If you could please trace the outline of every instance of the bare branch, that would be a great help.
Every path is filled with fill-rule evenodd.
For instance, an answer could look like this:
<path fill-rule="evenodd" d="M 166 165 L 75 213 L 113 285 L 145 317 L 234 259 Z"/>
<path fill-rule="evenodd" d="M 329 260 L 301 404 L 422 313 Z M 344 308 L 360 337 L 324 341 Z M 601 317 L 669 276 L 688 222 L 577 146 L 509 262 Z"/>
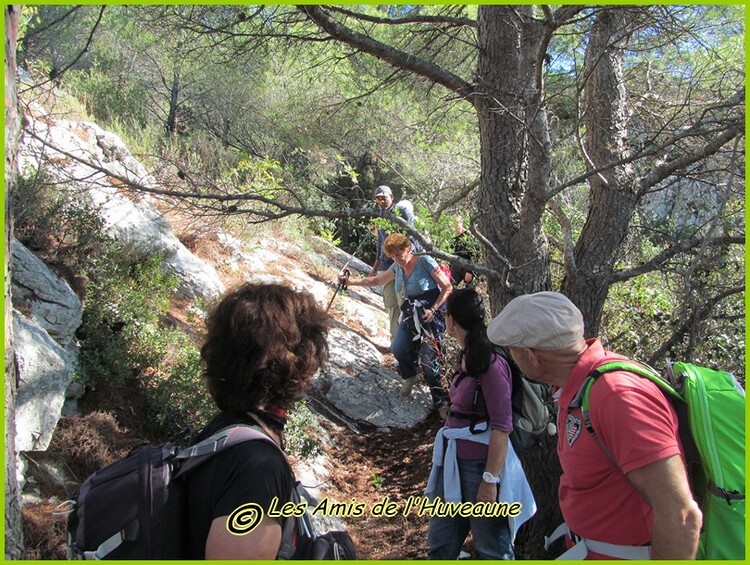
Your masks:
<path fill-rule="evenodd" d="M 565 270 L 568 276 L 572 276 L 576 270 L 576 264 L 574 250 L 575 244 L 573 238 L 572 226 L 570 220 L 565 213 L 560 204 L 554 199 L 550 199 L 547 204 L 560 225 L 564 236 L 563 253 Z"/>
<path fill-rule="evenodd" d="M 99 11 L 99 14 L 96 21 L 93 25 L 86 43 L 79 53 L 71 62 L 59 69 L 53 67 L 49 73 L 49 79 L 33 85 L 29 85 L 28 89 L 33 89 L 41 87 L 52 81 L 57 81 L 85 55 L 88 51 L 107 7 L 106 5 L 102 5 Z M 79 7 L 76 7 L 48 27 L 51 27 L 54 23 L 58 23 L 74 12 Z"/>
<path fill-rule="evenodd" d="M 384 44 L 368 36 L 341 25 L 328 16 L 323 7 L 302 5 L 297 8 L 333 38 L 389 63 L 394 66 L 413 73 L 437 83 L 454 92 L 469 101 L 473 102 L 474 92 L 473 86 L 456 75 L 435 64 Z"/>
<path fill-rule="evenodd" d="M 614 272 L 608 279 L 608 284 L 610 285 L 630 279 L 659 269 L 665 262 L 679 254 L 688 252 L 703 245 L 715 246 L 732 245 L 744 245 L 745 241 L 744 235 L 740 236 L 729 236 L 706 240 L 703 238 L 694 238 L 683 240 L 668 248 L 647 262 L 637 267 L 631 269 Z"/>
<path fill-rule="evenodd" d="M 433 220 L 438 221 L 443 212 L 467 197 L 479 186 L 480 181 L 479 177 L 453 195 L 450 199 L 438 206 L 433 215 Z"/>
<path fill-rule="evenodd" d="M 474 263 L 434 247 L 431 242 L 399 216 L 379 208 L 349 209 L 335 211 L 329 210 L 308 208 L 292 190 L 286 189 L 285 193 L 292 196 L 299 205 L 291 205 L 281 200 L 247 192 L 231 193 L 209 192 L 201 189 L 205 184 L 192 181 L 192 177 L 186 176 L 185 181 L 194 188 L 186 190 L 169 188 L 157 188 L 119 174 L 93 162 L 58 147 L 32 131 L 27 131 L 28 135 L 58 153 L 90 168 L 92 172 L 89 176 L 92 180 L 96 173 L 104 175 L 110 182 L 127 187 L 135 191 L 161 197 L 177 198 L 209 215 L 247 215 L 249 224 L 271 221 L 294 215 L 335 219 L 344 218 L 360 218 L 364 219 L 385 218 L 397 225 L 419 243 L 431 255 L 452 262 L 483 275 L 492 280 L 498 280 L 507 285 L 507 273 L 501 273 L 484 265 Z M 480 234 L 473 229 L 474 235 L 492 248 L 491 244 Z M 511 269 L 509 262 L 495 250 L 499 258 Z M 244 205 L 262 204 L 266 208 L 249 207 Z M 70 179 L 80 181 L 83 179 Z"/>
<path fill-rule="evenodd" d="M 650 173 L 641 179 L 639 190 L 641 194 L 679 170 L 699 161 L 715 153 L 723 146 L 737 136 L 744 133 L 744 117 L 741 122 L 728 128 L 696 151 L 681 158 L 660 164 Z"/>
<path fill-rule="evenodd" d="M 743 118 L 739 118 L 729 127 L 722 127 L 720 136 L 712 140 L 703 146 L 697 151 L 681 159 L 663 163 L 662 168 L 658 167 L 641 180 L 641 186 L 640 193 L 643 194 L 656 184 L 662 181 L 681 168 L 705 158 L 716 152 L 723 146 L 737 136 L 744 132 Z M 652 145 L 640 152 L 592 169 L 558 185 L 551 189 L 547 196 L 549 198 L 570 187 L 586 182 L 589 178 L 625 164 L 632 163 L 647 157 L 652 157 L 661 153 L 681 140 L 692 137 L 706 135 L 706 131 L 701 129 L 702 125 L 698 124 L 694 127 L 679 133 L 657 146 Z"/>
<path fill-rule="evenodd" d="M 708 316 L 718 303 L 727 298 L 745 292 L 744 285 L 727 289 L 723 292 L 702 303 L 701 307 L 697 310 L 674 331 L 672 335 L 648 360 L 648 364 L 653 366 L 697 324 Z"/>
<path fill-rule="evenodd" d="M 415 24 L 448 24 L 452 26 L 460 26 L 476 28 L 478 22 L 466 17 L 455 17 L 439 15 L 438 16 L 422 15 L 412 15 L 394 18 L 385 18 L 373 16 L 348 10 L 339 6 L 326 6 L 329 10 L 335 12 L 360 20 L 378 24 L 392 25 Z"/>

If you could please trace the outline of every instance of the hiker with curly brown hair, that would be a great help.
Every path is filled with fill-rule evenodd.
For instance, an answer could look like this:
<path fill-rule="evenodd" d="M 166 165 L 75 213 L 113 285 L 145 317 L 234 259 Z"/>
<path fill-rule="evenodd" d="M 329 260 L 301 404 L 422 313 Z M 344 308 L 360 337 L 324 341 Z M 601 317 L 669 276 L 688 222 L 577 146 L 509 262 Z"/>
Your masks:
<path fill-rule="evenodd" d="M 286 412 L 301 398 L 313 376 L 326 363 L 328 356 L 328 317 L 311 294 L 275 284 L 245 284 L 228 293 L 208 316 L 206 340 L 201 349 L 208 389 L 220 412 L 201 433 L 200 440 L 222 429 L 238 424 L 257 426 L 283 450 Z M 292 470 L 280 449 L 264 441 L 244 441 L 222 451 L 193 471 L 187 478 L 187 512 L 189 524 L 189 559 L 275 559 L 282 539 L 281 518 L 269 517 L 268 512 L 275 500 L 282 504 L 290 500 L 295 486 Z M 263 509 L 262 519 L 256 527 L 239 535 L 230 531 L 228 518 L 245 504 Z"/>

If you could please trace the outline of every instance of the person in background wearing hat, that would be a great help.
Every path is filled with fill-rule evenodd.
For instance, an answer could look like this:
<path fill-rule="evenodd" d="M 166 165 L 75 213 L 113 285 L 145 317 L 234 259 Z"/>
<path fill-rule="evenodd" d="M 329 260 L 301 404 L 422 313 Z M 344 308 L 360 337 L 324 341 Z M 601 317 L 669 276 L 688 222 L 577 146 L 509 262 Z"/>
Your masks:
<path fill-rule="evenodd" d="M 381 209 L 401 216 L 413 228 L 415 220 L 412 203 L 404 199 L 395 204 L 393 194 L 389 186 L 381 185 L 375 189 L 374 197 L 377 205 Z M 395 338 L 399 324 L 400 306 L 404 299 L 397 294 L 395 287 L 395 282 L 392 280 L 385 283 L 382 287 L 382 293 L 384 304 L 389 316 L 389 328 L 392 341 Z M 376 257 L 369 276 L 374 278 L 380 272 L 388 271 L 394 261 L 385 253 L 383 247 L 384 241 L 388 235 L 385 230 L 378 230 L 375 225 L 370 225 L 370 231 L 377 236 L 377 248 Z"/>
<path fill-rule="evenodd" d="M 540 292 L 514 298 L 488 326 L 488 336 L 493 343 L 508 347 L 514 360 L 528 377 L 554 386 L 558 410 L 558 453 L 563 472 L 559 487 L 559 500 L 565 524 L 564 532 L 570 549 L 562 559 L 695 559 L 702 522 L 702 514 L 690 491 L 678 429 L 677 416 L 670 402 L 654 383 L 626 371 L 608 372 L 597 379 L 590 390 L 590 419 L 596 437 L 586 429 L 576 397 L 588 375 L 601 364 L 625 358 L 605 349 L 598 339 L 585 339 L 582 313 L 568 298 L 557 292 Z"/>

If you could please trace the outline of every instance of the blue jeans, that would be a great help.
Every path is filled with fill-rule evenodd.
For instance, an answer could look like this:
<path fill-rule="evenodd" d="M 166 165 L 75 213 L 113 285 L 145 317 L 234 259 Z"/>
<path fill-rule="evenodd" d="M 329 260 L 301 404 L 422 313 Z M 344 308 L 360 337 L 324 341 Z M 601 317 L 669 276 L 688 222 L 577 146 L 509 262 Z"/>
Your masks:
<path fill-rule="evenodd" d="M 481 559 L 490 560 L 514 560 L 509 523 L 507 517 L 476 518 L 472 517 L 434 517 L 430 518 L 428 533 L 429 560 L 453 560 L 457 559 L 469 531 L 473 533 L 473 543 Z M 462 502 L 476 502 L 476 496 L 486 464 L 486 460 L 464 460 L 458 459 L 462 498 Z M 437 495 L 443 499 L 443 477 L 441 471 L 438 478 Z"/>
<path fill-rule="evenodd" d="M 423 368 L 426 382 L 430 388 L 433 406 L 437 406 L 447 401 L 447 394 L 440 381 L 440 373 L 441 365 L 436 345 L 428 338 L 424 338 L 419 342 L 413 341 L 414 333 L 405 327 L 405 323 L 402 321 L 391 344 L 392 352 L 398 363 L 398 370 L 403 379 L 416 377 L 419 365 Z"/>

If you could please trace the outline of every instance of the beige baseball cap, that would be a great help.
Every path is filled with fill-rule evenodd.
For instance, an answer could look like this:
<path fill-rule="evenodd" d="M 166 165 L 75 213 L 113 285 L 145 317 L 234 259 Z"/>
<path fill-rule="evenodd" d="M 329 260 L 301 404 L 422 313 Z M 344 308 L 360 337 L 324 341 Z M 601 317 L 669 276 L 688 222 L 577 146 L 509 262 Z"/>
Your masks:
<path fill-rule="evenodd" d="M 510 301 L 500 313 L 489 324 L 487 334 L 490 340 L 497 345 L 548 350 L 561 350 L 571 348 L 578 344 L 584 335 L 584 324 L 581 312 L 566 296 L 557 292 L 540 292 L 520 296 Z"/>

